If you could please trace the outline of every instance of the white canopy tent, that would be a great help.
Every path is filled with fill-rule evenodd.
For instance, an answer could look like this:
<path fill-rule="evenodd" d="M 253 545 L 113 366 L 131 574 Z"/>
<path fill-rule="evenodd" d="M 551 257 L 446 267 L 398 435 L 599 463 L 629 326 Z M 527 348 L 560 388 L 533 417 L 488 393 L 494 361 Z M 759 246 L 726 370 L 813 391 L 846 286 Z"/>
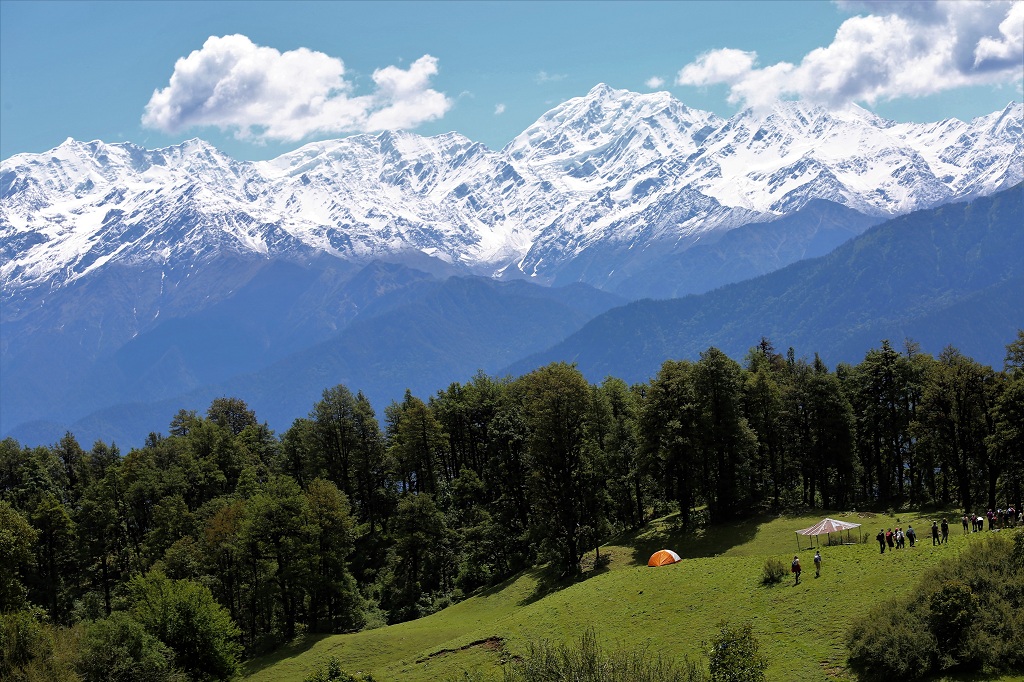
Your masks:
<path fill-rule="evenodd" d="M 827 534 L 829 542 L 832 540 L 830 536 L 832 532 L 840 533 L 845 530 L 849 538 L 849 531 L 854 528 L 858 528 L 861 524 L 845 522 L 829 518 L 825 518 L 820 522 L 811 527 L 795 531 L 797 535 L 798 550 L 800 545 L 799 538 L 800 535 L 807 536 L 812 536 L 816 539 L 821 534 Z"/>

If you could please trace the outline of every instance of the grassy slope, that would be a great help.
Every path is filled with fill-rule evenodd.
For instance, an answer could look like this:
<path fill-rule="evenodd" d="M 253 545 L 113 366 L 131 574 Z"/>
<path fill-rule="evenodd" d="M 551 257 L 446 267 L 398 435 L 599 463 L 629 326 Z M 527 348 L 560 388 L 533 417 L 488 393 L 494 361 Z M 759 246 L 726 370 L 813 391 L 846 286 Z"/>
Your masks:
<path fill-rule="evenodd" d="M 538 572 L 530 572 L 427 618 L 356 634 L 309 638 L 271 656 L 251 662 L 248 671 L 251 682 L 301 680 L 316 664 L 336 655 L 345 670 L 371 672 L 378 680 L 453 680 L 464 670 L 485 672 L 500 681 L 500 661 L 524 653 L 530 640 L 570 641 L 593 625 L 600 641 L 610 649 L 648 646 L 651 651 L 669 657 L 701 655 L 702 642 L 712 639 L 721 620 L 752 620 L 755 633 L 770 661 L 769 680 L 845 680 L 845 634 L 851 621 L 877 603 L 909 591 L 925 568 L 965 547 L 971 538 L 963 536 L 958 522 L 952 526 L 950 545 L 933 548 L 926 535 L 933 517 L 909 513 L 896 517 L 833 513 L 829 515 L 864 524 L 861 529 L 871 538 L 867 543 L 822 548 L 822 577 L 815 580 L 808 538 L 801 538 L 804 575 L 798 587 L 789 576 L 780 586 L 764 587 L 759 583 L 765 558 L 777 557 L 788 565 L 798 546 L 794 530 L 812 525 L 824 515 L 754 520 L 712 528 L 707 536 L 683 535 L 667 520 L 601 549 L 613 558 L 608 568 L 587 574 L 587 579 L 557 590 L 543 590 Z M 919 530 L 919 547 L 880 555 L 873 538 L 878 528 L 909 524 Z M 685 560 L 669 567 L 647 568 L 647 557 L 662 546 L 677 550 Z"/>

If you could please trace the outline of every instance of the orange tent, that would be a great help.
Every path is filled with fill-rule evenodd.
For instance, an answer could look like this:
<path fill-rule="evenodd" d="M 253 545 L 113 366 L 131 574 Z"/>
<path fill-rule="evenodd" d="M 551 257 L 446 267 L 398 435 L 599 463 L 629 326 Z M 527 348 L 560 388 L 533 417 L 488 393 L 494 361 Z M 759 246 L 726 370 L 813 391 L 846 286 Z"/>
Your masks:
<path fill-rule="evenodd" d="M 648 562 L 648 566 L 662 566 L 675 563 L 681 560 L 680 556 L 675 551 L 664 549 L 656 552 L 651 556 Z"/>

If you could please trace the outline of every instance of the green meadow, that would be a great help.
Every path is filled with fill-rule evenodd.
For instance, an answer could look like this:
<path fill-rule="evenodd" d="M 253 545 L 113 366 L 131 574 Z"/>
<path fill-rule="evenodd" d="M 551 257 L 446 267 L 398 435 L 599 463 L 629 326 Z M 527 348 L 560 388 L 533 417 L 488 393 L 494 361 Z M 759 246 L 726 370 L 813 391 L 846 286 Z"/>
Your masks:
<path fill-rule="evenodd" d="M 371 673 L 377 680 L 457 680 L 467 673 L 500 681 L 502 664 L 527 652 L 530 641 L 573 642 L 592 626 L 601 645 L 610 650 L 642 648 L 666 658 L 700 657 L 723 621 L 749 622 L 769 661 L 768 680 L 831 680 L 851 678 L 846 667 L 846 634 L 852 621 L 866 613 L 874 605 L 910 592 L 928 567 L 963 550 L 976 536 L 964 536 L 958 520 L 951 526 L 950 543 L 933 548 L 928 532 L 935 515 L 916 512 L 889 514 L 827 512 L 798 516 L 768 517 L 715 526 L 693 533 L 682 532 L 670 516 L 601 547 L 602 561 L 595 570 L 593 553 L 586 557 L 583 578 L 571 584 L 551 584 L 539 570 L 529 571 L 446 609 L 418 620 L 352 634 L 301 638 L 270 656 L 252 661 L 245 672 L 250 682 L 299 681 L 333 656 L 347 672 Z M 841 538 L 843 544 L 828 545 L 826 535 L 815 540 L 795 534 L 826 516 L 864 524 Z M 919 536 L 917 547 L 880 553 L 874 538 L 879 528 L 913 525 Z M 762 586 L 762 569 L 767 558 L 779 558 L 788 567 L 794 554 L 799 554 L 805 572 L 798 586 L 789 573 L 780 585 Z M 650 554 L 661 548 L 674 549 L 684 560 L 673 565 L 652 569 L 645 565 Z M 812 557 L 819 542 L 823 559 L 822 576 L 815 579 Z"/>

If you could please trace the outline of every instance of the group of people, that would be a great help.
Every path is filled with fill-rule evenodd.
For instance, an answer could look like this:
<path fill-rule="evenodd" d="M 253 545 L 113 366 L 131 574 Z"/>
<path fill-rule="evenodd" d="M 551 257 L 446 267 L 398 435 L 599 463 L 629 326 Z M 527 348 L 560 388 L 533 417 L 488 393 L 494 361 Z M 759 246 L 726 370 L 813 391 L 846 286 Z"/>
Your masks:
<path fill-rule="evenodd" d="M 802 570 L 802 569 L 798 555 L 794 555 L 792 564 L 791 565 L 791 571 L 795 577 L 795 581 L 794 585 L 798 585 Z M 813 560 L 815 566 L 816 578 L 820 577 L 821 564 L 822 560 L 820 553 L 820 550 L 816 550 Z"/>
<path fill-rule="evenodd" d="M 1021 523 L 1021 514 L 1014 509 L 1012 505 L 1004 509 L 988 510 L 985 516 L 965 513 L 961 519 L 964 533 L 984 531 L 986 518 L 989 530 L 1014 527 Z M 914 548 L 916 541 L 916 534 L 912 526 L 908 526 L 906 533 L 900 528 L 886 530 L 881 528 L 876 537 L 881 553 L 885 553 L 887 547 L 891 550 L 905 548 L 905 542 L 909 539 L 910 546 Z M 933 546 L 944 544 L 948 542 L 949 534 L 949 524 L 947 518 L 943 518 L 941 522 L 933 521 L 931 528 L 931 535 Z"/>
<path fill-rule="evenodd" d="M 904 549 L 908 540 L 912 548 L 916 543 L 916 531 L 909 524 L 905 533 L 902 527 L 898 527 L 894 530 L 891 528 L 887 530 L 881 528 L 876 538 L 879 543 L 881 553 L 885 553 L 887 546 L 891 552 L 894 549 Z"/>
<path fill-rule="evenodd" d="M 1015 527 L 1021 522 L 1020 513 L 1011 505 L 1006 508 L 988 509 L 985 515 L 964 514 L 962 521 L 964 533 L 968 533 L 968 525 L 971 525 L 971 532 L 980 532 L 985 530 L 985 521 L 988 520 L 988 530 L 992 530 Z"/>
<path fill-rule="evenodd" d="M 961 519 L 964 531 L 967 534 L 970 525 L 972 533 L 982 531 L 987 518 L 990 530 L 1014 527 L 1024 522 L 1024 512 L 1017 512 L 1012 505 L 1005 509 L 988 510 L 984 516 L 965 513 Z M 903 549 L 908 541 L 912 549 L 916 543 L 916 532 L 909 524 L 905 532 L 901 527 L 885 529 L 880 529 L 876 537 L 880 548 L 880 552 L 884 554 L 886 550 Z M 941 522 L 933 521 L 931 528 L 932 546 L 940 545 L 948 542 L 949 534 L 948 518 L 943 518 Z M 799 557 L 795 555 L 790 569 L 795 577 L 795 584 L 799 584 L 801 569 Z M 814 558 L 816 577 L 820 577 L 821 560 L 820 551 L 816 551 Z"/>

